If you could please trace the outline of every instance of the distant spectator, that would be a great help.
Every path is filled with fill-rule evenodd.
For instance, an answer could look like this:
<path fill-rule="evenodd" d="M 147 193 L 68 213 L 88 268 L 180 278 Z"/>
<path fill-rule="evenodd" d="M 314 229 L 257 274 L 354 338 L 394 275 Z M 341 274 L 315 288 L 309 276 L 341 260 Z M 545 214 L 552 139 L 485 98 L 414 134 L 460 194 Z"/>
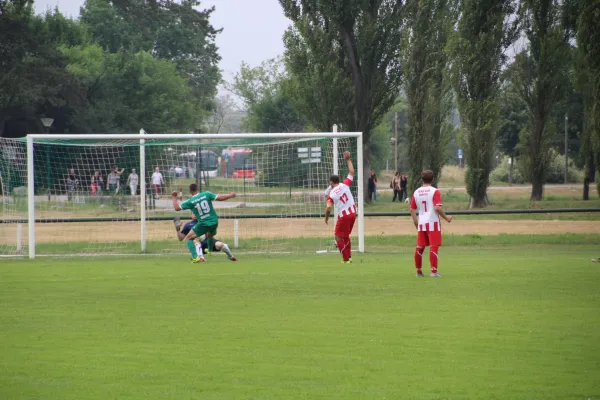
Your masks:
<path fill-rule="evenodd" d="M 181 177 L 183 176 L 183 172 L 184 172 L 182 168 L 178 165 L 175 166 L 175 171 L 176 177 Z"/>
<path fill-rule="evenodd" d="M 101 171 L 99 171 L 96 180 L 98 188 L 98 192 L 97 193 L 98 195 L 102 195 L 104 190 L 104 179 L 103 175 Z"/>
<path fill-rule="evenodd" d="M 69 169 L 68 174 L 66 180 L 66 185 L 68 198 L 69 202 L 72 198 L 72 194 L 76 193 L 79 182 L 78 176 L 76 175 L 75 171 L 73 168 Z"/>
<path fill-rule="evenodd" d="M 164 185 L 164 180 L 162 175 L 158 167 L 156 167 L 151 179 L 155 194 L 155 198 L 158 200 L 161 189 L 161 185 Z"/>
<path fill-rule="evenodd" d="M 401 194 L 400 201 L 403 202 L 408 198 L 407 193 L 407 185 L 408 181 L 406 173 L 402 173 L 400 181 L 400 190 Z"/>
<path fill-rule="evenodd" d="M 376 174 L 373 171 L 373 200 L 376 201 L 377 199 L 377 188 L 378 182 Z"/>
<path fill-rule="evenodd" d="M 399 200 L 398 201 L 402 202 L 400 187 L 400 172 L 396 172 L 391 182 L 390 187 L 393 191 L 393 198 L 392 202 L 395 202 L 397 198 Z"/>
<path fill-rule="evenodd" d="M 117 166 L 113 166 L 113 170 L 112 171 L 108 176 L 107 181 L 107 185 L 106 187 L 109 192 L 114 194 L 118 194 L 120 186 L 120 177 L 123 172 L 124 172 L 124 168 L 123 168 L 119 171 Z"/>
<path fill-rule="evenodd" d="M 94 175 L 93 174 L 90 180 L 91 193 L 94 197 L 98 191 L 100 183 L 99 179 L 100 177 L 100 172 L 99 170 L 95 170 Z M 100 185 L 100 190 L 101 190 L 101 186 Z"/>
<path fill-rule="evenodd" d="M 369 171 L 368 182 L 368 195 L 369 201 L 373 201 L 373 199 L 374 193 L 376 189 L 375 178 L 376 180 L 375 175 L 373 171 Z"/>
<path fill-rule="evenodd" d="M 136 196 L 137 192 L 137 188 L 139 184 L 139 177 L 136 172 L 136 170 L 134 167 L 129 175 L 127 180 L 127 184 L 129 187 L 131 192 L 131 196 Z"/>

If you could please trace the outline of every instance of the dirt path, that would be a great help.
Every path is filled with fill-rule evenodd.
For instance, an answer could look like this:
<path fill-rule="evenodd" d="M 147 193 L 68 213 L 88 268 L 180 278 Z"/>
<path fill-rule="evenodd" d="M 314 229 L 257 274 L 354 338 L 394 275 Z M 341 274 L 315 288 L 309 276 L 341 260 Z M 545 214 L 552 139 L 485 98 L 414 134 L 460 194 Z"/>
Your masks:
<path fill-rule="evenodd" d="M 600 234 L 600 223 L 595 221 L 502 220 L 457 220 L 451 224 L 444 224 L 444 234 L 476 234 L 483 235 L 506 234 L 554 234 L 565 233 Z M 38 243 L 94 242 L 116 243 L 140 240 L 140 223 L 115 221 L 107 223 L 79 223 L 37 224 L 36 229 L 36 238 Z M 260 220 L 239 220 L 239 238 L 256 238 L 328 237 L 332 235 L 331 226 L 326 226 L 321 219 L 264 219 Z M 365 218 L 365 235 L 411 235 L 415 233 L 414 227 L 407 218 Z M 161 221 L 157 222 L 149 222 L 147 226 L 147 240 L 173 240 L 175 232 L 172 221 Z M 16 242 L 16 225 L 1 224 L 0 229 L 0 242 L 11 243 Z M 234 229 L 232 220 L 221 220 L 218 236 L 232 238 Z M 27 226 L 23 225 L 24 242 L 27 240 Z"/>

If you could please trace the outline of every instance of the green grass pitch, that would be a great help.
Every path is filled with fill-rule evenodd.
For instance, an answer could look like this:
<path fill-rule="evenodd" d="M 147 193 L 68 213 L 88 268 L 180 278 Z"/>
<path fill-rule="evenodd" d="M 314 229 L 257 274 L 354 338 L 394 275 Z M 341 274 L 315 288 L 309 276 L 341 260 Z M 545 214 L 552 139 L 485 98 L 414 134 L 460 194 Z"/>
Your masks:
<path fill-rule="evenodd" d="M 341 265 L 337 255 L 242 256 L 239 263 L 228 262 L 223 255 L 212 255 L 207 264 L 190 264 L 184 256 L 171 257 L 39 258 L 34 261 L 0 259 L 0 399 L 466 399 L 600 399 L 600 265 L 589 260 L 600 255 L 598 246 L 508 245 L 502 248 L 446 247 L 440 251 L 442 278 L 415 278 L 410 248 L 397 253 L 355 255 L 353 265 Z"/>

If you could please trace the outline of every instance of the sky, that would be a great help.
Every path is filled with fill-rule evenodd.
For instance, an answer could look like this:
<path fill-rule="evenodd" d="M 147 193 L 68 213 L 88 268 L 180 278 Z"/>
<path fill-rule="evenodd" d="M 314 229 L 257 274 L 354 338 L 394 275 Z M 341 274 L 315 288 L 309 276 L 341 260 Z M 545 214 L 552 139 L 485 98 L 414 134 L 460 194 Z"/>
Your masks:
<path fill-rule="evenodd" d="M 211 18 L 211 23 L 216 28 L 224 28 L 221 34 L 217 35 L 216 42 L 222 59 L 220 65 L 225 81 L 231 81 L 243 61 L 253 67 L 258 65 L 265 60 L 276 57 L 284 52 L 282 37 L 290 22 L 283 14 L 281 7 L 277 0 L 201 0 L 201 9 L 216 6 Z M 84 0 L 35 0 L 36 13 L 40 13 L 57 6 L 62 13 L 71 17 L 77 17 Z"/>

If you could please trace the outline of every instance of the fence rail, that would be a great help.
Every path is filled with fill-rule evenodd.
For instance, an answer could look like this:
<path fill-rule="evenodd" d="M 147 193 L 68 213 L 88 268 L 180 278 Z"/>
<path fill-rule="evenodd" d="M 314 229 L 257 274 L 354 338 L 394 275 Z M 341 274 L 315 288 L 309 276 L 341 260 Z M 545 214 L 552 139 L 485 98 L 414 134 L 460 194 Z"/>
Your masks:
<path fill-rule="evenodd" d="M 593 213 L 600 212 L 600 208 L 556 208 L 554 209 L 523 209 L 501 210 L 474 210 L 446 211 L 446 215 L 497 215 L 520 214 L 542 214 L 565 213 Z M 89 222 L 132 222 L 141 221 L 141 217 L 129 217 L 125 218 L 113 217 L 91 217 L 87 218 L 45 218 L 35 219 L 36 223 L 66 223 Z M 229 215 L 219 216 L 220 219 L 265 219 L 282 218 L 281 214 L 247 214 L 245 215 Z M 364 217 L 405 217 L 410 216 L 410 212 L 365 212 Z M 321 213 L 305 213 L 303 214 L 287 215 L 283 218 L 321 218 L 325 215 Z M 18 223 L 25 224 L 29 221 L 26 219 L 0 219 L 0 223 L 11 224 Z M 168 221 L 173 219 L 173 216 L 151 216 L 146 219 L 148 221 Z"/>

